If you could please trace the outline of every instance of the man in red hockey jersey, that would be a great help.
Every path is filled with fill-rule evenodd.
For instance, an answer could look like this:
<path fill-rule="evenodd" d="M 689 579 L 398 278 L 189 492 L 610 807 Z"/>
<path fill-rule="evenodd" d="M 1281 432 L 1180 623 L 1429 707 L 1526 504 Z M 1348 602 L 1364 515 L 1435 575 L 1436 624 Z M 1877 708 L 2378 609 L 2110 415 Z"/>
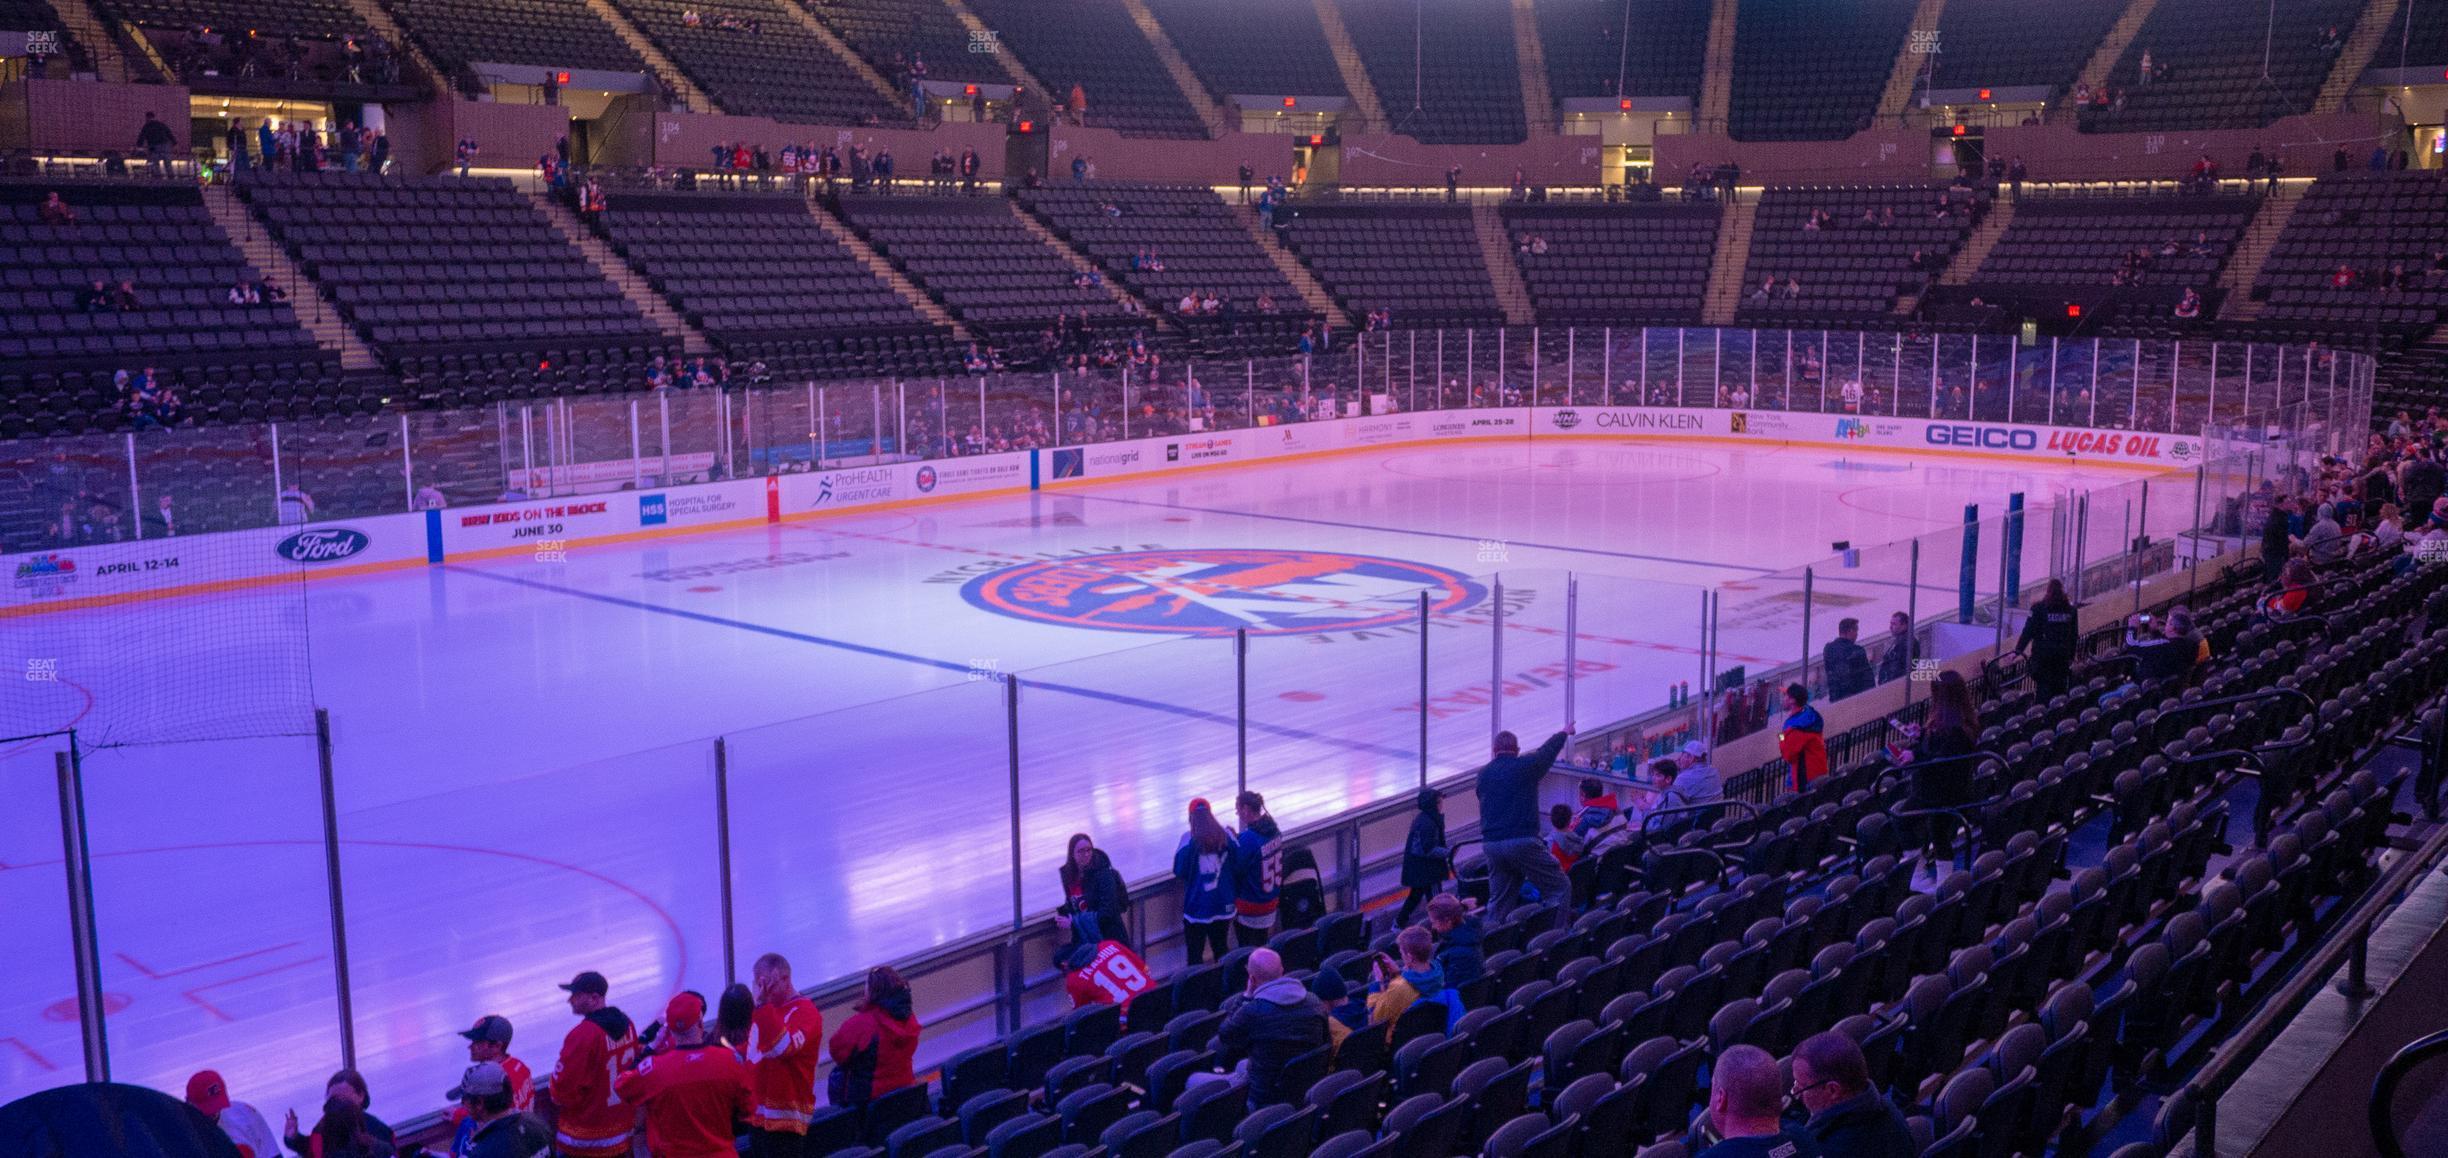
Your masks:
<path fill-rule="evenodd" d="M 527 1113 L 533 1110 L 534 1092 L 531 1070 L 525 1063 L 510 1055 L 509 1047 L 513 1037 L 513 1027 L 507 1018 L 497 1015 L 487 1015 L 478 1019 L 471 1029 L 460 1033 L 469 1042 L 468 1051 L 470 1064 L 495 1063 L 501 1066 L 505 1074 L 514 1112 Z M 455 1106 L 448 1112 L 454 1122 L 462 1121 L 468 1115 L 464 1107 Z"/>
<path fill-rule="evenodd" d="M 819 1008 L 795 989 L 789 962 L 778 953 L 766 953 L 753 964 L 751 985 L 758 1001 L 750 1033 L 748 1060 L 753 1067 L 754 1106 L 750 1119 L 751 1158 L 802 1158 L 808 1125 L 815 1106 L 815 1073 L 822 1056 L 823 1018 Z"/>
<path fill-rule="evenodd" d="M 622 1102 L 643 1107 L 650 1158 L 733 1158 L 735 1124 L 747 1117 L 752 1107 L 748 1067 L 726 1046 L 706 1040 L 703 997 L 686 992 L 672 998 L 664 1014 L 664 1046 L 616 1081 L 614 1090 Z"/>
<path fill-rule="evenodd" d="M 1076 946 L 1065 964 L 1068 971 L 1064 984 L 1076 1008 L 1092 1004 L 1120 1004 L 1126 1012 L 1132 998 L 1155 987 L 1144 960 L 1128 947 L 1116 941 L 1108 940 L 1097 944 Z"/>
<path fill-rule="evenodd" d="M 601 974 L 587 970 L 560 987 L 569 994 L 569 1007 L 582 1019 L 566 1036 L 547 1086 L 556 1110 L 555 1152 L 565 1158 L 613 1158 L 630 1153 L 636 1118 L 635 1108 L 620 1098 L 614 1083 L 636 1058 L 638 1043 L 634 1026 L 624 1013 L 608 1003 L 608 982 Z"/>

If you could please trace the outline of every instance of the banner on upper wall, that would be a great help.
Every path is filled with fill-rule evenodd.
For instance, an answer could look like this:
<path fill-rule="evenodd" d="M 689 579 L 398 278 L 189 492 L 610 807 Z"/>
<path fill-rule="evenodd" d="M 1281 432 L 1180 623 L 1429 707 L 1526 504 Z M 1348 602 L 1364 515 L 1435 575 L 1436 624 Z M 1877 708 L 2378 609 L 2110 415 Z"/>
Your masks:
<path fill-rule="evenodd" d="M 2184 469 L 2203 461 L 2203 445 L 2200 436 L 2109 430 L 2078 429 L 2016 424 L 1776 411 L 1697 412 L 1721 416 L 1727 433 L 1736 438 L 1923 451 L 1979 453 L 2064 462 L 2102 461 L 2144 464 Z"/>
<path fill-rule="evenodd" d="M 138 595 L 157 595 L 353 573 L 429 559 L 423 514 L 408 513 L 230 532 L 52 549 L 0 556 L 0 611 L 66 609 Z"/>

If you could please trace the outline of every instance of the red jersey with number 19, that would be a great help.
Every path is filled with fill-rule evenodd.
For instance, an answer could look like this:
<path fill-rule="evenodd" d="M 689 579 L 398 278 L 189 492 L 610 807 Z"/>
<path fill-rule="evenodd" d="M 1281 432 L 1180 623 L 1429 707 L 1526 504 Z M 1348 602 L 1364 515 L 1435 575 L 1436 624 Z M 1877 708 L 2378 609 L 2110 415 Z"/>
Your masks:
<path fill-rule="evenodd" d="M 1108 939 L 1098 945 L 1095 955 L 1087 965 L 1070 973 L 1066 979 L 1066 988 L 1077 1007 L 1100 1003 L 1119 1004 L 1126 1010 L 1132 998 L 1155 987 L 1145 962 L 1127 946 Z"/>

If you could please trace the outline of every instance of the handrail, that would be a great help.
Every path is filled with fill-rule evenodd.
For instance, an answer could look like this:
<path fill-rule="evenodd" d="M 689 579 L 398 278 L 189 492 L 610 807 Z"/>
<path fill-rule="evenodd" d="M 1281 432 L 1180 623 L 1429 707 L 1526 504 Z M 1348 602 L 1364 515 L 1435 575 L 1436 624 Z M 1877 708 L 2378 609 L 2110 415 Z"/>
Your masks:
<path fill-rule="evenodd" d="M 2171 718 L 2184 714 L 2279 698 L 2291 698 L 2301 701 L 2306 713 L 2316 713 L 2319 707 L 2307 694 L 2297 689 L 2273 687 L 2256 691 L 2180 704 L 2176 707 L 2162 710 L 2156 722 L 2162 730 L 2169 728 Z"/>
<path fill-rule="evenodd" d="M 2192 1131 L 2196 1156 L 2217 1158 L 2217 1103 L 2342 963 L 2352 965 L 2350 982 L 2359 986 L 2369 933 L 2400 902 L 2402 893 L 2448 854 L 2448 826 L 2439 826 L 2415 853 L 2400 859 L 2375 882 L 2361 901 L 2324 935 L 2324 941 L 2283 988 L 2265 1001 L 2250 1020 L 2236 1030 L 2184 1087 L 2198 1108 Z"/>
<path fill-rule="evenodd" d="M 2405 1152 L 2398 1137 L 2394 1122 L 2393 1103 L 2397 1088 L 2413 1069 L 2432 1059 L 2448 1055 L 2448 1030 L 2441 1030 L 2408 1044 L 2391 1057 L 2375 1078 L 2368 1107 L 2368 1119 L 2375 1148 L 2385 1158 L 2405 1158 Z"/>
<path fill-rule="evenodd" d="M 1696 804 L 1655 809 L 1643 817 L 1641 833 L 1645 841 L 1648 837 L 1653 823 L 1661 817 L 1704 811 L 1715 812 L 1728 808 L 1739 809 L 1755 819 L 1761 811 L 1759 807 L 1748 802 L 1729 798 L 1724 799 Z"/>

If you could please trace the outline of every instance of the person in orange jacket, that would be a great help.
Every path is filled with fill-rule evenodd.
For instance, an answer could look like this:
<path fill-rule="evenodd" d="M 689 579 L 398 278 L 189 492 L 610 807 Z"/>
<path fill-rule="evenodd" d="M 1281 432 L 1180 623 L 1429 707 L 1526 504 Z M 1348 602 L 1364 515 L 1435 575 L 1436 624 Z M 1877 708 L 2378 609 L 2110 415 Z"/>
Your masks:
<path fill-rule="evenodd" d="M 1785 722 L 1779 734 L 1779 754 L 1793 771 L 1792 789 L 1798 792 L 1828 773 L 1828 759 L 1824 736 L 1824 721 L 1814 707 L 1809 704 L 1807 687 L 1799 683 L 1788 684 L 1784 694 Z"/>
<path fill-rule="evenodd" d="M 915 1084 L 913 1060 L 921 1028 L 913 1013 L 911 993 L 905 980 L 890 966 L 878 966 L 868 973 L 865 997 L 831 1040 L 830 1049 L 835 1066 L 831 1101 L 836 1105 L 861 1106 L 874 1098 Z"/>
<path fill-rule="evenodd" d="M 633 1063 L 640 1047 L 633 1023 L 621 1010 L 608 1004 L 608 983 L 602 974 L 587 970 L 560 987 L 569 994 L 569 1008 L 582 1019 L 566 1036 L 548 1086 L 556 1112 L 554 1152 L 567 1158 L 612 1158 L 630 1153 L 636 1121 L 635 1108 L 620 1099 L 613 1084 Z"/>

